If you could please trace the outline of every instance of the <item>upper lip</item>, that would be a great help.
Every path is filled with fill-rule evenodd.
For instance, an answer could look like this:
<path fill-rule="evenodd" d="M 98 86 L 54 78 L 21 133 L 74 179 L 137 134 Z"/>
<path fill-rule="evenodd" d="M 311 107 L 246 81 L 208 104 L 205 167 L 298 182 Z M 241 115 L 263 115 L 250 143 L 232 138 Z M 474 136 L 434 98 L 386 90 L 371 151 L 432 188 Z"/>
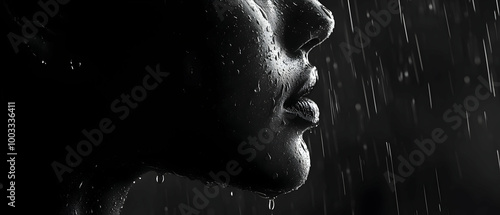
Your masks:
<path fill-rule="evenodd" d="M 312 66 L 309 68 L 305 70 L 307 71 L 303 73 L 302 77 L 303 77 L 297 86 L 291 93 L 289 98 L 285 100 L 284 104 L 285 108 L 292 106 L 295 103 L 301 98 L 309 94 L 313 89 L 318 79 L 318 73 L 316 67 Z"/>

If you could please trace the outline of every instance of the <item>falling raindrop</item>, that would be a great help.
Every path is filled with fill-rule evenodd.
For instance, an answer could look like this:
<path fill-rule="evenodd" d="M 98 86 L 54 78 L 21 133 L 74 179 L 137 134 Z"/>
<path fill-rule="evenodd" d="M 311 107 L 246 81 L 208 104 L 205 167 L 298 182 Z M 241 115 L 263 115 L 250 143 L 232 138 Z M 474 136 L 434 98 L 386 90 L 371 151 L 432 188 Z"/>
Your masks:
<path fill-rule="evenodd" d="M 272 210 L 270 211 L 274 210 L 275 206 L 275 200 L 276 199 L 272 198 L 270 199 L 269 200 L 269 205 L 268 206 L 269 210 Z"/>
<path fill-rule="evenodd" d="M 499 169 L 500 171 L 500 154 L 499 150 L 495 151 L 497 152 L 497 158 Z"/>
<path fill-rule="evenodd" d="M 158 173 L 156 177 L 156 182 L 160 184 L 164 182 L 164 174 Z"/>
<path fill-rule="evenodd" d="M 358 111 L 362 110 L 361 109 L 361 104 L 357 103 L 355 106 L 355 109 Z"/>

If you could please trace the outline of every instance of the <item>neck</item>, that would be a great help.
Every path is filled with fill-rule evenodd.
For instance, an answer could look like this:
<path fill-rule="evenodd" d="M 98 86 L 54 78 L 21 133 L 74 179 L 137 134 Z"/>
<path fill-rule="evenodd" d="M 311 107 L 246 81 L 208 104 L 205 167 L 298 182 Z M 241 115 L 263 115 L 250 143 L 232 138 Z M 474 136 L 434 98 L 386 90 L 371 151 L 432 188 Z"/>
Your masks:
<path fill-rule="evenodd" d="M 64 199 L 68 202 L 65 207 L 67 214 L 79 215 L 88 214 L 119 215 L 122 208 L 123 208 L 128 192 L 135 180 L 144 173 L 141 171 L 130 171 L 135 168 L 101 168 L 97 167 L 90 171 L 86 171 L 75 178 L 68 186 L 67 198 Z"/>

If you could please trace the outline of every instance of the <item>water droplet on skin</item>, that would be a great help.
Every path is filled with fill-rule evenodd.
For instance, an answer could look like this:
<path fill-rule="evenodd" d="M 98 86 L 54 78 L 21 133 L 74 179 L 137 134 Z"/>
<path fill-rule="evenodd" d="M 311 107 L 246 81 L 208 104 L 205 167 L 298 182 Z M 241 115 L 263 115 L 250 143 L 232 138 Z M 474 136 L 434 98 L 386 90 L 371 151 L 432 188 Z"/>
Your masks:
<path fill-rule="evenodd" d="M 160 184 L 164 182 L 164 175 L 160 173 L 158 173 L 158 175 L 156 177 L 156 182 Z"/>
<path fill-rule="evenodd" d="M 253 91 L 257 93 L 261 91 L 260 85 L 260 81 L 258 81 L 257 88 L 253 89 L 255 90 Z"/>
<path fill-rule="evenodd" d="M 267 154 L 266 159 L 267 161 L 271 161 L 272 159 L 271 155 L 268 153 Z"/>
<path fill-rule="evenodd" d="M 267 195 L 263 193 L 259 192 L 254 192 L 256 193 L 260 196 L 259 197 L 266 199 L 268 199 Z"/>
<path fill-rule="evenodd" d="M 262 10 L 263 9 L 259 7 L 259 9 L 261 13 L 265 20 L 266 19 L 267 20 L 268 19 L 266 13 Z"/>

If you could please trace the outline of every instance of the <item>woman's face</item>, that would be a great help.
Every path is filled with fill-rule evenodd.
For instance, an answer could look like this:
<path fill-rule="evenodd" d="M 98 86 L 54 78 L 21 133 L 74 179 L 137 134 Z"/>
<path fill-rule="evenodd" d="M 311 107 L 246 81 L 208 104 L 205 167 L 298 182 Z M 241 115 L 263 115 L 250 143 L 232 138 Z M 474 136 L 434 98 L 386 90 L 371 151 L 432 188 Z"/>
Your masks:
<path fill-rule="evenodd" d="M 204 36 L 206 40 L 199 49 L 189 50 L 185 62 L 184 92 L 188 95 L 192 93 L 201 93 L 208 96 L 194 101 L 199 113 L 185 113 L 190 120 L 196 121 L 196 126 L 200 125 L 207 135 L 202 139 L 213 144 L 214 150 L 223 150 L 227 156 L 210 158 L 219 161 L 221 168 L 213 170 L 209 176 L 224 183 L 259 192 L 272 196 L 294 190 L 304 183 L 307 177 L 310 165 L 309 152 L 302 138 L 303 132 L 317 124 L 319 119 L 319 109 L 313 101 L 305 97 L 312 89 L 318 79 L 318 71 L 308 60 L 308 52 L 328 37 L 334 26 L 333 14 L 316 0 L 215 0 L 208 3 L 205 10 L 210 26 Z M 202 141 L 197 137 L 192 137 L 192 141 Z"/>
<path fill-rule="evenodd" d="M 127 160 L 133 163 L 139 161 L 144 165 L 160 171 L 172 171 L 179 174 L 208 181 L 215 181 L 273 196 L 295 190 L 305 182 L 310 168 L 309 152 L 302 138 L 304 132 L 318 123 L 319 111 L 316 104 L 305 97 L 312 89 L 318 79 L 318 72 L 308 61 L 308 52 L 328 37 L 334 26 L 333 14 L 316 0 L 211 0 L 185 1 L 122 1 L 118 2 L 75 1 L 61 9 L 63 21 L 55 22 L 48 38 L 57 37 L 60 43 L 53 43 L 54 58 L 59 57 L 59 61 L 48 59 L 51 65 L 61 62 L 67 62 L 65 58 L 81 55 L 89 77 L 92 71 L 98 75 L 109 72 L 119 77 L 130 75 L 143 76 L 135 68 L 144 68 L 144 63 L 159 60 L 163 71 L 172 74 L 151 95 L 157 95 L 143 103 L 127 121 L 130 125 L 120 127 L 126 142 L 140 142 L 140 144 L 125 144 L 121 141 L 100 147 L 101 151 L 110 150 L 119 162 Z M 29 43 L 35 48 L 41 43 Z M 42 53 L 37 56 L 51 58 Z M 68 74 L 55 74 L 65 78 Z M 19 3 L 19 11 L 24 6 Z"/>

